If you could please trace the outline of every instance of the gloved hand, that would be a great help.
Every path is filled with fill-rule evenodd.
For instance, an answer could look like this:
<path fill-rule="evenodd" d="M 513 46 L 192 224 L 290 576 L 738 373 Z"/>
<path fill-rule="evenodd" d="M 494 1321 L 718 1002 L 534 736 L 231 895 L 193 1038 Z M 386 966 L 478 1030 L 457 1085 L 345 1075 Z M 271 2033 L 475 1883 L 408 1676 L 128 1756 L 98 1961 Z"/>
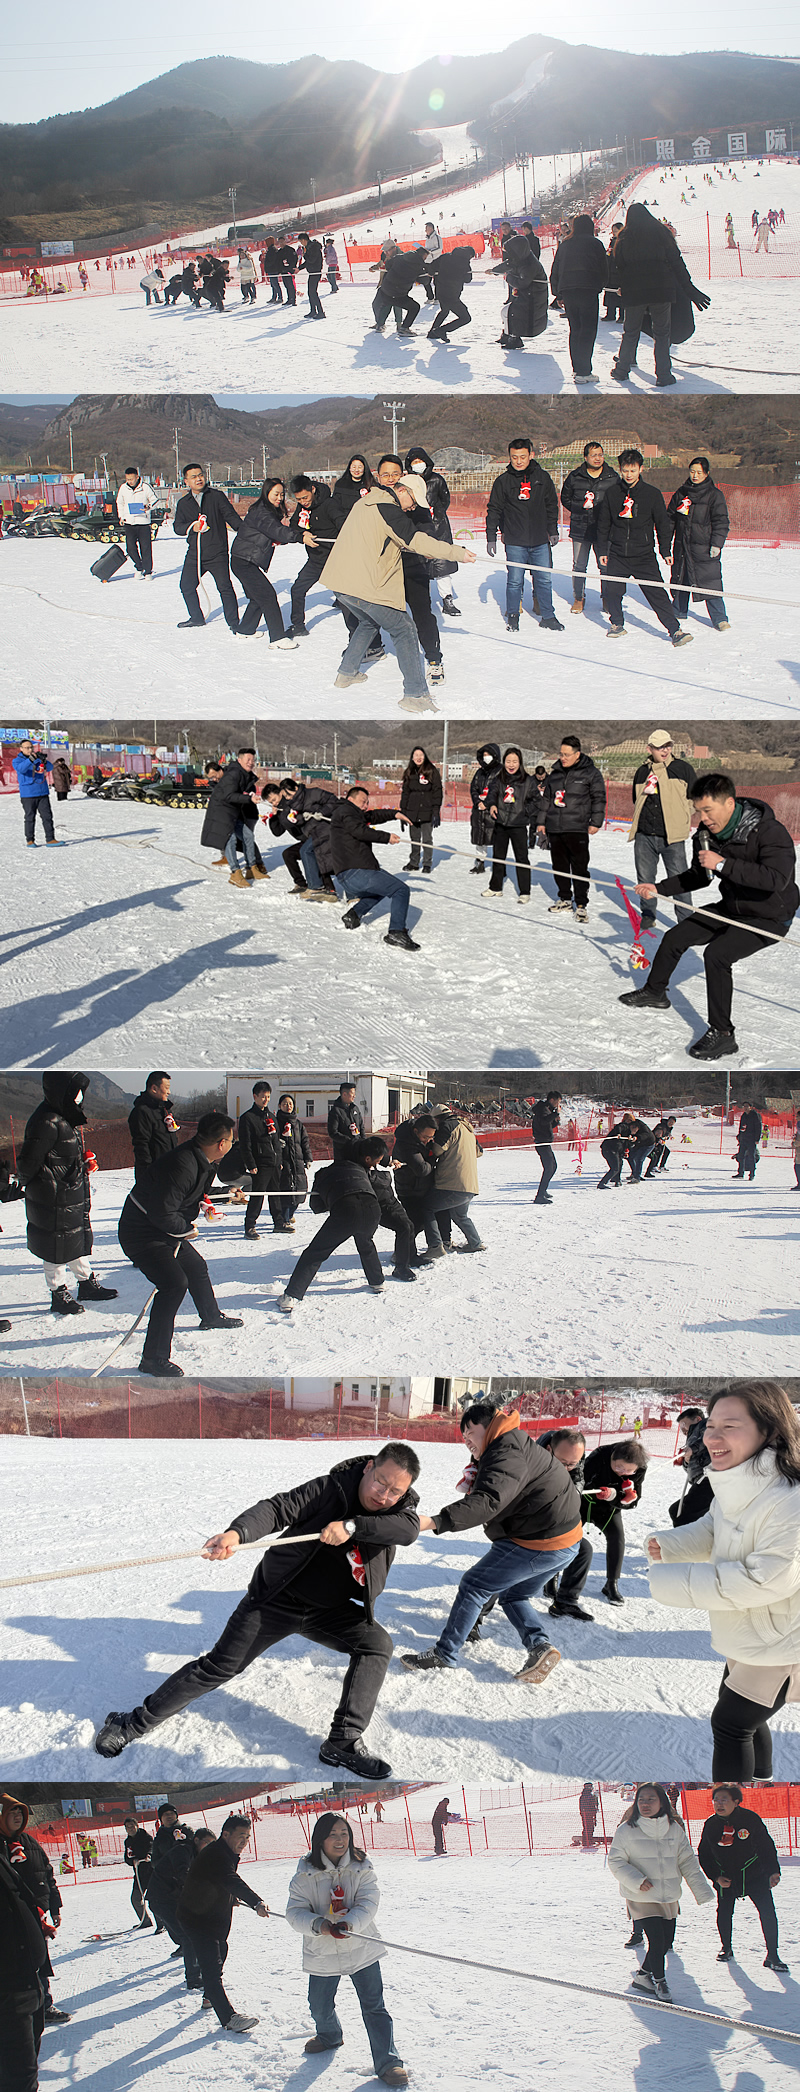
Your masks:
<path fill-rule="evenodd" d="M 495 557 L 497 548 L 495 540 L 490 541 L 487 537 L 487 552 L 490 557 Z"/>
<path fill-rule="evenodd" d="M 692 304 L 699 310 L 704 312 L 710 305 L 711 299 L 709 294 L 700 290 L 693 285 L 690 287 L 690 296 Z"/>

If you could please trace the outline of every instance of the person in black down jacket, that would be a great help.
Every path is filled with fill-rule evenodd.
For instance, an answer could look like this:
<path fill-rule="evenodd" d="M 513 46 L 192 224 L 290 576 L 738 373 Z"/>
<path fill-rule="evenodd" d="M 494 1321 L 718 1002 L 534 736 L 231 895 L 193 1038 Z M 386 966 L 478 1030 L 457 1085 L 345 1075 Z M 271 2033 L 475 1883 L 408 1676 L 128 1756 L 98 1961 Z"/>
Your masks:
<path fill-rule="evenodd" d="M 27 1829 L 29 1818 L 29 1807 L 9 1793 L 0 1794 L 0 1857 L 12 1871 L 18 1888 L 31 1899 L 42 1934 L 44 1953 L 39 1968 L 44 1994 L 44 2020 L 48 2025 L 68 2022 L 70 2014 L 57 2008 L 53 2002 L 50 1982 L 53 1972 L 44 1928 L 46 1920 L 56 1931 L 61 1924 L 62 1899 L 47 1851 Z"/>
<path fill-rule="evenodd" d="M 285 1092 L 280 1095 L 276 1117 L 276 1128 L 281 1149 L 280 1190 L 275 1207 L 282 1213 L 282 1227 L 276 1226 L 276 1231 L 293 1232 L 296 1226 L 296 1211 L 305 1201 L 308 1191 L 308 1168 L 312 1162 L 312 1151 L 303 1123 L 297 1118 L 295 1097 L 290 1093 Z"/>
<path fill-rule="evenodd" d="M 590 837 L 601 830 L 606 816 L 606 784 L 601 772 L 589 756 L 583 752 L 578 736 L 568 735 L 562 739 L 559 757 L 550 771 L 543 788 L 544 830 L 550 849 L 558 899 L 550 906 L 550 912 L 572 911 L 573 897 L 578 922 L 588 920 Z"/>
<path fill-rule="evenodd" d="M 335 482 L 330 494 L 330 508 L 336 535 L 355 504 L 374 486 L 373 476 L 367 460 L 363 454 L 357 453 L 350 458 L 344 471 Z"/>
<path fill-rule="evenodd" d="M 623 1604 L 624 1600 L 619 1590 L 619 1579 L 625 1552 L 623 1511 L 635 1508 L 640 1499 L 647 1465 L 647 1455 L 638 1439 L 632 1439 L 600 1445 L 588 1455 L 585 1462 L 582 1513 L 585 1523 L 594 1525 L 604 1534 L 606 1545 L 606 1580 L 601 1592 L 611 1604 Z"/>
<path fill-rule="evenodd" d="M 138 1822 L 136 1816 L 126 1816 L 124 1820 L 125 1836 L 122 1861 L 132 1869 L 131 1904 L 136 1914 L 140 1929 L 147 1929 L 152 1926 L 153 1920 L 146 1908 L 146 1897 L 152 1874 L 152 1837 Z"/>
<path fill-rule="evenodd" d="M 364 1139 L 364 1123 L 362 1114 L 355 1101 L 356 1085 L 348 1079 L 340 1084 L 338 1096 L 330 1104 L 327 1116 L 327 1131 L 332 1143 L 332 1158 L 335 1163 L 349 1160 L 352 1153 L 354 1141 Z"/>
<path fill-rule="evenodd" d="M 708 458 L 699 456 L 690 461 L 688 477 L 672 495 L 667 509 L 674 526 L 672 554 L 672 601 L 681 620 L 687 616 L 690 589 L 694 600 L 705 602 L 713 628 L 719 631 L 730 629 L 722 592 L 721 553 L 729 533 L 729 515 L 724 495 L 711 478 Z"/>
<path fill-rule="evenodd" d="M 546 330 L 548 322 L 548 282 L 545 270 L 525 235 L 513 233 L 503 241 L 503 260 L 489 273 L 505 275 L 509 294 L 502 310 L 502 330 L 498 345 L 517 351 L 524 349 L 524 336 L 534 337 Z"/>
<path fill-rule="evenodd" d="M 277 258 L 281 281 L 287 306 L 296 307 L 296 294 L 295 273 L 298 263 L 298 250 L 286 234 L 278 234 L 280 243 L 277 250 Z"/>
<path fill-rule="evenodd" d="M 800 902 L 795 876 L 795 846 L 789 833 L 763 801 L 738 795 L 731 776 L 721 772 L 697 777 L 689 793 L 700 823 L 694 835 L 692 860 L 688 869 L 654 885 L 636 887 L 643 899 L 675 895 L 719 882 L 720 901 L 704 905 L 703 914 L 688 914 L 663 938 L 651 966 L 647 988 L 618 998 L 634 1008 L 669 1008 L 666 985 L 685 951 L 695 945 L 703 947 L 708 999 L 708 1031 L 689 1048 L 691 1058 L 716 1059 L 738 1051 L 732 1020 L 732 966 L 743 957 L 768 948 L 770 940 L 762 931 L 782 939 L 787 935 Z"/>
<path fill-rule="evenodd" d="M 419 1475 L 419 1461 L 412 1447 L 390 1441 L 373 1457 L 356 1455 L 291 1490 L 257 1502 L 207 1541 L 204 1553 L 211 1560 L 227 1560 L 239 1547 L 285 1530 L 296 1544 L 265 1552 L 215 1647 L 201 1658 L 190 1661 L 130 1713 L 109 1713 L 95 1743 L 100 1755 L 117 1757 L 127 1744 L 239 1674 L 270 1647 L 294 1635 L 347 1654 L 349 1661 L 338 1708 L 319 1754 L 322 1763 L 346 1768 L 366 1780 L 389 1778 L 391 1767 L 361 1750 L 362 1736 L 371 1719 L 392 1652 L 391 1637 L 375 1618 L 375 1605 L 387 1582 L 396 1549 L 414 1544 L 421 1530 L 413 1484 Z"/>
<path fill-rule="evenodd" d="M 750 1107 L 741 1114 L 738 1128 L 736 1177 L 743 1179 L 746 1173 L 752 1183 L 754 1179 L 764 1131 L 762 1116 L 755 1107 Z"/>
<path fill-rule="evenodd" d="M 561 1093 L 549 1092 L 547 1097 L 534 1103 L 532 1117 L 532 1132 L 537 1154 L 542 1164 L 542 1174 L 534 1203 L 541 1204 L 552 1203 L 549 1193 L 549 1185 L 557 1170 L 557 1163 L 553 1148 L 553 1138 L 560 1125 L 560 1115 Z"/>
<path fill-rule="evenodd" d="M 673 1526 L 695 1523 L 713 1507 L 713 1492 L 707 1474 L 710 1458 L 705 1442 L 706 1413 L 695 1406 L 690 1406 L 680 1414 L 677 1421 L 683 1444 L 683 1452 L 676 1457 L 674 1464 L 682 1467 L 686 1477 L 682 1495 L 669 1506 L 669 1516 Z"/>
<path fill-rule="evenodd" d="M 472 317 L 463 300 L 464 285 L 471 280 L 471 264 L 475 257 L 475 249 L 468 244 L 443 252 L 434 264 L 433 275 L 440 311 L 426 338 L 446 342 L 454 331 L 470 323 Z M 450 314 L 454 315 L 448 325 L 443 324 Z"/>
<path fill-rule="evenodd" d="M 152 1071 L 147 1075 L 145 1089 L 137 1098 L 128 1117 L 128 1123 L 134 1154 L 134 1171 L 137 1178 L 162 1154 L 171 1153 L 177 1145 L 179 1129 L 169 1103 L 171 1078 L 165 1071 Z"/>
<path fill-rule="evenodd" d="M 613 269 L 624 311 L 624 330 L 611 375 L 619 382 L 626 382 L 635 359 L 645 314 L 649 307 L 653 333 L 656 382 L 660 388 L 676 383 L 671 366 L 670 343 L 674 336 L 672 308 L 681 299 L 703 311 L 711 304 L 709 295 L 695 288 L 670 228 L 651 217 L 645 205 L 634 203 L 627 209 L 625 225 L 614 244 Z M 693 330 L 693 323 L 682 332 L 681 339 Z"/>
<path fill-rule="evenodd" d="M 487 552 L 494 558 L 498 531 L 504 541 L 507 567 L 506 618 L 509 631 L 518 630 L 525 567 L 533 569 L 534 593 L 542 611 L 542 630 L 564 630 L 553 613 L 551 574 L 552 562 L 551 543 L 558 540 L 558 497 L 552 477 L 536 462 L 529 440 L 520 437 L 509 444 L 509 466 L 492 484 L 487 509 L 486 526 Z"/>
<path fill-rule="evenodd" d="M 271 1087 L 264 1079 L 252 1086 L 253 1105 L 239 1116 L 237 1135 L 242 1164 L 249 1173 L 251 1188 L 244 1220 L 245 1239 L 258 1240 L 257 1223 L 263 1208 L 264 1195 L 268 1193 L 274 1231 L 282 1232 L 279 1191 L 283 1152 L 276 1121 L 271 1114 Z"/>
<path fill-rule="evenodd" d="M 554 1575 L 542 1586 L 542 1596 L 550 1600 L 549 1611 L 552 1618 L 570 1617 L 585 1622 L 594 1618 L 579 1602 L 593 1558 L 592 1546 L 584 1534 L 572 1559 L 561 1575 Z M 571 1427 L 558 1427 L 539 1435 L 535 1441 L 566 1468 L 579 1495 L 583 1488 L 586 1445 L 583 1433 Z M 498 1600 L 491 1598 L 484 1606 L 477 1622 L 467 1638 L 468 1642 L 479 1641 L 484 1620 L 495 1608 Z"/>
<path fill-rule="evenodd" d="M 424 1228 L 423 1209 L 428 1192 L 432 1189 L 437 1157 L 434 1144 L 438 1124 L 432 1114 L 422 1113 L 403 1122 L 395 1130 L 393 1152 L 395 1190 L 411 1222 L 414 1235 L 414 1251 L 416 1255 L 416 1237 Z M 439 1216 L 440 1233 L 445 1240 L 444 1226 L 449 1217 L 443 1212 Z"/>
<path fill-rule="evenodd" d="M 582 614 L 585 602 L 585 577 L 592 549 L 597 563 L 596 537 L 598 510 L 606 489 L 619 481 L 619 476 L 606 459 L 602 444 L 592 440 L 584 446 L 583 464 L 568 474 L 561 488 L 561 503 L 568 515 L 573 565 L 573 614 Z M 604 599 L 601 584 L 601 604 Z"/>
<path fill-rule="evenodd" d="M 764 1966 L 778 1972 L 787 1972 L 787 1965 L 780 1960 L 777 1916 L 771 1891 L 780 1883 L 781 1871 L 776 1848 L 761 1815 L 743 1806 L 742 1788 L 732 1784 L 715 1786 L 712 1796 L 713 1815 L 704 1822 L 698 1849 L 698 1862 L 717 1891 L 717 1923 L 721 1944 L 718 1961 L 733 1961 L 732 1926 L 737 1901 L 750 1900 L 758 1913 L 766 1949 Z"/>
<path fill-rule="evenodd" d="M 2 1998 L 2 2032 L 4 2047 L 4 2069 L 9 2087 L 20 2087 L 22 2092 L 35 2092 L 38 2084 L 37 2062 L 45 2020 L 45 1994 L 44 1987 L 47 1950 L 34 1900 L 5 1857 L 0 1857 L 0 1951 L 3 1969 Z"/>
<path fill-rule="evenodd" d="M 421 1654 L 407 1654 L 401 1660 L 407 1668 L 421 1673 L 453 1666 L 486 1601 L 494 1595 L 528 1653 L 518 1679 L 527 1684 L 541 1684 L 560 1659 L 529 1600 L 574 1559 L 581 1536 L 580 1499 L 565 1466 L 521 1429 L 519 1413 L 498 1411 L 492 1402 L 479 1398 L 463 1412 L 459 1428 L 473 1458 L 465 1478 L 468 1494 L 445 1507 L 434 1517 L 420 1518 L 420 1532 L 461 1534 L 482 1526 L 492 1544 L 462 1577 L 449 1617 L 434 1647 Z"/>
<path fill-rule="evenodd" d="M 413 749 L 403 775 L 399 810 L 409 822 L 411 848 L 409 859 L 404 867 L 406 871 L 418 871 L 420 866 L 420 849 L 422 845 L 422 871 L 431 874 L 433 857 L 433 831 L 440 823 L 443 789 L 442 774 L 422 746 Z"/>
<path fill-rule="evenodd" d="M 276 546 L 294 541 L 288 517 L 283 479 L 273 477 L 264 480 L 259 497 L 251 504 L 233 542 L 230 557 L 231 571 L 241 583 L 248 599 L 248 606 L 238 625 L 239 635 L 249 637 L 255 633 L 263 614 L 271 645 L 290 650 L 296 643 L 285 631 L 277 596 L 267 574 Z"/>
<path fill-rule="evenodd" d="M 473 874 L 484 873 L 492 844 L 493 825 L 490 820 L 488 808 L 488 794 L 490 785 L 501 767 L 501 756 L 499 743 L 484 744 L 477 752 L 476 759 L 477 766 L 470 781 L 470 793 L 472 808 L 470 828 L 470 840 L 476 850 L 476 858 L 470 869 Z"/>
<path fill-rule="evenodd" d="M 291 1313 L 296 1302 L 303 1298 L 322 1264 L 349 1238 L 353 1238 L 369 1287 L 376 1292 L 383 1289 L 383 1272 L 373 1239 L 380 1220 L 380 1204 L 368 1172 L 382 1159 L 385 1151 L 382 1138 L 372 1137 L 353 1143 L 353 1150 L 347 1162 L 333 1163 L 316 1172 L 310 1199 L 311 1210 L 316 1213 L 327 1213 L 327 1218 L 301 1254 L 279 1304 L 283 1312 Z"/>
<path fill-rule="evenodd" d="M 255 773 L 255 751 L 251 748 L 238 749 L 236 760 L 229 764 L 209 794 L 200 839 L 201 847 L 218 848 L 230 866 L 230 882 L 239 888 L 269 876 L 259 861 L 255 837 L 258 818 L 257 805 L 258 782 Z M 242 846 L 246 869 L 242 873 L 238 861 L 238 844 Z"/>
<path fill-rule="evenodd" d="M 325 319 L 326 316 L 319 297 L 319 285 L 324 265 L 323 251 L 320 242 L 303 231 L 299 234 L 300 254 L 297 268 L 306 270 L 309 302 L 309 317 L 313 319 Z"/>
<path fill-rule="evenodd" d="M 200 1118 L 194 1138 L 153 1164 L 125 1200 L 117 1232 L 123 1252 L 155 1289 L 139 1370 L 156 1378 L 182 1377 L 181 1369 L 169 1361 L 176 1314 L 188 1290 L 199 1313 L 201 1330 L 243 1326 L 240 1318 L 221 1314 L 204 1260 L 192 1246 L 200 1207 L 213 1182 L 218 1165 L 233 1146 L 234 1121 L 226 1115 L 214 1111 Z"/>
<path fill-rule="evenodd" d="M 337 795 L 329 790 L 287 778 L 276 784 L 266 784 L 260 797 L 271 808 L 268 817 L 270 833 L 277 838 L 289 833 L 294 843 L 281 854 L 297 891 L 316 902 L 325 896 L 336 901 L 332 875 L 331 821 L 339 802 Z"/>
<path fill-rule="evenodd" d="M 85 1311 L 84 1303 L 116 1299 L 117 1290 L 101 1286 L 91 1267 L 92 1236 L 90 1182 L 80 1130 L 87 1123 L 82 1104 L 91 1078 L 78 1072 L 46 1071 L 42 1077 L 43 1101 L 28 1120 L 17 1166 L 17 1176 L 25 1191 L 28 1250 L 43 1262 L 45 1280 L 50 1292 L 52 1313 L 74 1316 Z M 68 1293 L 67 1270 L 77 1278 L 77 1298 Z"/>
<path fill-rule="evenodd" d="M 382 301 L 381 311 L 385 305 L 384 323 L 390 308 L 394 306 L 398 335 L 410 334 L 420 310 L 420 303 L 411 296 L 415 284 L 425 281 L 426 250 L 421 246 L 409 252 L 398 247 L 389 257 L 380 280 L 379 295 Z"/>
<path fill-rule="evenodd" d="M 382 831 L 376 824 L 400 817 L 399 809 L 382 807 L 371 811 L 368 807 L 368 790 L 354 785 L 339 804 L 331 822 L 331 835 L 333 874 L 352 905 L 342 920 L 347 930 L 357 930 L 368 914 L 384 899 L 390 900 L 390 925 L 384 941 L 407 951 L 416 951 L 420 946 L 410 938 L 406 925 L 411 891 L 404 881 L 383 871 L 374 854 L 373 843 L 394 844 L 401 840 Z"/>
<path fill-rule="evenodd" d="M 418 444 L 407 452 L 403 471 L 423 479 L 425 483 L 434 536 L 442 541 L 443 547 L 454 542 L 449 518 L 450 490 L 442 473 L 436 469 L 433 458 Z M 443 556 L 441 561 L 428 560 L 426 564 L 431 577 L 441 583 L 458 571 L 458 563 Z M 460 617 L 452 588 L 441 591 L 441 606 L 444 613 L 452 617 Z"/>
<path fill-rule="evenodd" d="M 369 1170 L 369 1181 L 378 1201 L 380 1212 L 378 1225 L 392 1231 L 395 1239 L 394 1262 L 392 1276 L 400 1282 L 415 1282 L 415 1276 L 410 1267 L 415 1258 L 415 1232 L 410 1218 L 401 1202 L 395 1194 L 393 1178 L 389 1167 L 389 1150 L 382 1142 L 382 1154 Z"/>
<path fill-rule="evenodd" d="M 571 361 L 576 383 L 599 382 L 592 374 L 592 355 L 596 338 L 599 313 L 599 294 L 607 282 L 607 256 L 601 241 L 595 235 L 594 221 L 589 215 L 579 214 L 573 221 L 568 237 L 559 243 L 551 268 L 550 283 L 552 293 L 562 305 L 569 324 L 569 345 Z"/>
<path fill-rule="evenodd" d="M 218 591 L 227 625 L 235 632 L 238 627 L 238 606 L 230 575 L 228 552 L 228 530 L 238 534 L 242 519 L 225 494 L 207 484 L 203 468 L 195 463 L 184 468 L 183 479 L 186 491 L 177 505 L 173 522 L 174 533 L 187 539 L 187 549 L 179 586 L 189 615 L 178 628 L 203 627 L 206 621 L 200 606 L 198 591 L 199 578 L 210 575 Z"/>
<path fill-rule="evenodd" d="M 222 1979 L 234 1906 L 243 1903 L 263 1919 L 269 1916 L 268 1906 L 238 1873 L 239 1859 L 251 1837 L 250 1819 L 232 1814 L 226 1820 L 216 1841 L 208 1831 L 197 1835 L 192 1863 L 182 1887 L 178 1905 L 178 1918 L 191 1942 L 202 1977 L 204 2000 L 210 2003 L 221 2025 L 241 2032 L 258 2021 L 236 2013 L 224 1989 Z"/>
<path fill-rule="evenodd" d="M 190 1826 L 180 1822 L 173 1806 L 169 1804 L 158 1809 L 159 1825 L 153 1841 L 151 1878 L 149 1888 L 149 1899 L 159 1921 L 182 1952 L 186 1986 L 190 1990 L 202 1989 L 202 1977 L 192 1941 L 178 1914 L 179 1901 L 195 1855 L 195 1833 Z"/>
<path fill-rule="evenodd" d="M 597 557 L 601 571 L 606 574 L 604 601 L 610 620 L 609 638 L 618 638 L 624 633 L 623 602 L 627 577 L 637 580 L 643 595 L 676 647 L 691 642 L 692 635 L 682 632 L 675 608 L 663 584 L 656 554 L 656 539 L 663 558 L 668 559 L 672 540 L 672 525 L 660 490 L 642 479 L 643 455 L 633 447 L 618 454 L 622 481 L 606 490 L 599 510 L 597 526 Z"/>
<path fill-rule="evenodd" d="M 521 751 L 517 746 L 505 750 L 501 766 L 489 785 L 487 795 L 487 812 L 492 825 L 493 846 L 492 869 L 489 887 L 484 890 L 484 897 L 502 894 L 509 845 L 513 850 L 516 866 L 519 903 L 529 902 L 531 889 L 528 840 L 531 814 L 538 801 L 538 788 L 525 770 Z"/>

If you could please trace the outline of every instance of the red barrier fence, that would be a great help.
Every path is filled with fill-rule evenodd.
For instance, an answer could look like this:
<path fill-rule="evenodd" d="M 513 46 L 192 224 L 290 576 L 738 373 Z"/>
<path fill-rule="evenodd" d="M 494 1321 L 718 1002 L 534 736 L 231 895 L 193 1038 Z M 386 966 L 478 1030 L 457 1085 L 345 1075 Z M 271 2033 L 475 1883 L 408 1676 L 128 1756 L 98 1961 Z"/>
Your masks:
<path fill-rule="evenodd" d="M 800 543 L 800 482 L 766 486 L 750 486 L 717 478 L 712 465 L 712 473 L 725 496 L 730 516 L 730 544 L 748 544 L 755 548 L 775 549 Z M 483 537 L 491 476 L 487 470 L 485 488 L 452 489 L 449 514 L 455 535 L 462 538 L 471 535 Z M 686 467 L 660 458 L 660 483 L 666 499 L 686 478 Z M 578 462 L 576 457 L 544 460 L 556 482 L 559 492 L 567 475 Z M 615 455 L 613 438 L 609 436 L 606 440 L 610 456 Z M 562 537 L 567 535 L 567 525 L 561 517 Z"/>

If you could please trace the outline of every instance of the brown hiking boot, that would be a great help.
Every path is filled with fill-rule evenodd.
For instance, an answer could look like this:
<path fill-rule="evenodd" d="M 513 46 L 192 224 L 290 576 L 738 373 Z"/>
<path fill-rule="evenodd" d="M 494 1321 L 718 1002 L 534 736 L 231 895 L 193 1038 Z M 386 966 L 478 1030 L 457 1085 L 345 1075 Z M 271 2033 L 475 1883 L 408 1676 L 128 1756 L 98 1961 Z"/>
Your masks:
<path fill-rule="evenodd" d="M 224 854 L 223 854 L 212 861 L 212 868 L 229 869 L 228 865 L 228 861 Z"/>
<path fill-rule="evenodd" d="M 560 1660 L 560 1652 L 551 1645 L 538 1651 L 534 1650 L 528 1656 L 521 1672 L 516 1674 L 517 1682 L 536 1685 L 543 1684 Z"/>
<path fill-rule="evenodd" d="M 229 883 L 239 888 L 246 888 L 248 881 L 244 874 L 237 868 L 230 876 Z"/>
<path fill-rule="evenodd" d="M 252 878 L 255 880 L 264 879 L 268 879 L 269 875 L 265 869 L 255 864 L 252 868 Z"/>

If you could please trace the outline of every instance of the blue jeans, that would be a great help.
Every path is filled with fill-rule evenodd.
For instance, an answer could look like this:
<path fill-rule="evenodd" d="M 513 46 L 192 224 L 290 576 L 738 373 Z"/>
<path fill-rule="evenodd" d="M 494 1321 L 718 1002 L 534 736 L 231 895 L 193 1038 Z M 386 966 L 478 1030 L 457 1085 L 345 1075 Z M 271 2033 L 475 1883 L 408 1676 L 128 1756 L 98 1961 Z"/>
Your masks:
<path fill-rule="evenodd" d="M 636 831 L 634 838 L 634 861 L 637 881 L 646 884 L 654 884 L 657 878 L 659 863 L 662 859 L 666 876 L 671 877 L 686 869 L 686 851 L 684 842 L 668 843 L 665 838 Z M 656 900 L 643 900 L 641 904 L 641 919 L 644 926 L 656 922 Z"/>
<path fill-rule="evenodd" d="M 366 1967 L 352 1972 L 350 1978 L 356 1991 L 371 2050 L 375 2073 L 380 2077 L 385 2070 L 402 2062 L 395 2045 L 392 2021 L 384 2002 L 381 1970 L 379 1960 Z M 309 1978 L 308 1993 L 309 2008 L 319 2038 L 332 2049 L 343 2044 L 343 2034 L 334 2003 L 341 1976 L 312 1974 Z"/>
<path fill-rule="evenodd" d="M 434 1189 L 427 1196 L 421 1209 L 420 1216 L 429 1248 L 442 1248 L 442 1239 L 436 1216 L 439 1211 L 447 1211 L 460 1229 L 470 1247 L 477 1248 L 480 1243 L 480 1237 L 468 1211 L 471 1195 L 461 1194 L 443 1189 Z"/>
<path fill-rule="evenodd" d="M 394 644 L 406 696 L 420 696 L 428 693 L 417 633 L 410 612 L 405 608 L 401 610 L 385 605 L 377 604 L 337 591 L 337 601 L 355 614 L 358 622 L 341 659 L 339 673 L 356 674 L 371 643 L 383 629 L 388 633 Z"/>
<path fill-rule="evenodd" d="M 552 560 L 549 542 L 535 546 L 505 545 L 507 569 L 506 614 L 510 617 L 519 615 L 525 567 L 552 568 Z M 552 584 L 549 572 L 534 572 L 533 578 L 535 593 L 544 617 L 549 618 L 553 616 Z"/>
<path fill-rule="evenodd" d="M 358 913 L 362 921 L 383 899 L 390 899 L 390 931 L 396 932 L 405 928 L 410 898 L 410 890 L 404 882 L 379 868 L 375 870 L 349 870 L 341 875 L 347 899 L 352 902 L 360 902 Z"/>
<path fill-rule="evenodd" d="M 529 1604 L 530 1597 L 541 1591 L 547 1582 L 567 1567 L 577 1553 L 579 1541 L 555 1551 L 534 1552 L 510 1540 L 493 1542 L 486 1554 L 462 1577 L 447 1623 L 436 1644 L 437 1653 L 449 1667 L 455 1666 L 458 1654 L 487 1600 L 495 1597 L 528 1651 L 550 1647 L 550 1639 L 540 1615 Z"/>
<path fill-rule="evenodd" d="M 312 839 L 307 839 L 300 845 L 299 854 L 308 887 L 320 891 L 323 883 L 318 867 L 314 845 Z"/>
<path fill-rule="evenodd" d="M 244 856 L 246 865 L 249 869 L 254 865 L 256 847 L 254 829 L 248 824 L 243 824 L 240 830 L 235 830 L 229 838 L 226 844 L 224 853 L 233 872 L 237 869 L 238 861 L 238 848 L 240 843 Z"/>

